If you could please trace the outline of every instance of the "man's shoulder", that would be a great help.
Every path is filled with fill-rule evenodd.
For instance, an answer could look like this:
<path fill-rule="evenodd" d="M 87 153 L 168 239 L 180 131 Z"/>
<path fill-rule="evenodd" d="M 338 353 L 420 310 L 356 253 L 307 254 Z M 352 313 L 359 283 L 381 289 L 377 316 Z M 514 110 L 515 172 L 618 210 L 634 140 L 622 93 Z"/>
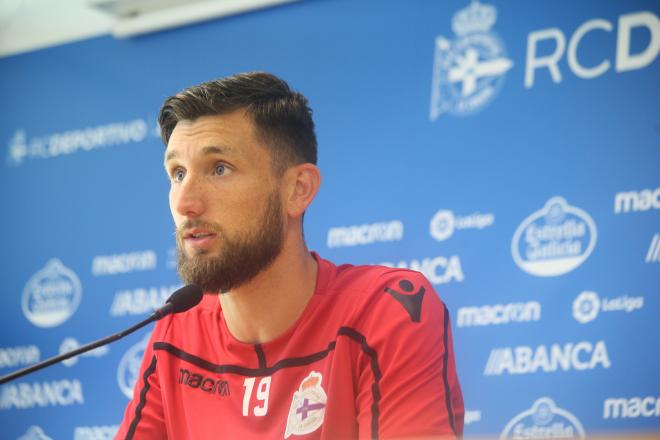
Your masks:
<path fill-rule="evenodd" d="M 389 302 L 393 299 L 398 301 L 407 297 L 420 298 L 427 292 L 431 292 L 437 298 L 434 290 L 430 283 L 422 273 L 404 268 L 396 268 L 380 265 L 361 265 L 344 264 L 333 267 L 333 275 L 327 287 L 329 291 L 333 292 L 339 302 L 347 302 L 356 308 L 373 308 L 376 303 Z"/>
<path fill-rule="evenodd" d="M 344 289 L 364 291 L 368 292 L 381 289 L 386 284 L 399 280 L 419 281 L 428 283 L 424 275 L 419 272 L 409 269 L 392 267 L 381 265 L 373 265 L 337 264 L 323 259 L 319 257 L 319 261 L 321 261 L 325 270 L 330 274 L 327 288 L 333 289 Z"/>

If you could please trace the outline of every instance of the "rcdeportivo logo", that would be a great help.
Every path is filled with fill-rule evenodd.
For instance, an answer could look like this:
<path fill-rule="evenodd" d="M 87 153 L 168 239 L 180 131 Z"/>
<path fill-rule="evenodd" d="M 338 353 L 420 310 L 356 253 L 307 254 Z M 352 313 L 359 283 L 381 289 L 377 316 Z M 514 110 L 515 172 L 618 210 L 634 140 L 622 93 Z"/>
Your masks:
<path fill-rule="evenodd" d="M 527 439 L 576 438 L 585 439 L 585 433 L 581 423 L 575 416 L 567 411 L 556 406 L 555 402 L 546 396 L 537 400 L 530 409 L 524 411 L 513 418 L 506 426 L 500 436 L 500 440 L 511 439 Z"/>
<path fill-rule="evenodd" d="M 589 257 L 595 246 L 597 238 L 596 226 L 592 218 L 585 211 L 570 205 L 561 197 L 552 197 L 542 209 L 533 213 L 522 222 L 515 232 L 512 241 L 511 248 L 513 259 L 521 269 L 532 275 L 545 277 L 562 275 L 571 271 L 578 267 Z"/>
<path fill-rule="evenodd" d="M 36 326 L 46 328 L 54 327 L 61 324 L 71 317 L 78 307 L 82 296 L 82 288 L 78 277 L 72 270 L 64 266 L 60 260 L 52 258 L 45 267 L 34 274 L 28 281 L 24 289 L 22 297 L 22 307 L 24 314 L 29 321 Z"/>
<path fill-rule="evenodd" d="M 290 409 L 285 432 L 285 439 L 293 435 L 303 435 L 311 433 L 321 426 L 324 418 L 327 399 L 327 395 L 322 387 L 322 377 L 321 373 L 312 371 L 302 382 L 298 390 L 294 393 Z"/>
<path fill-rule="evenodd" d="M 498 36 L 490 30 L 497 20 L 497 12 L 494 6 L 482 4 L 475 0 L 466 8 L 457 12 L 452 19 L 452 28 L 457 38 L 451 41 L 441 36 L 437 37 L 435 43 L 435 54 L 432 83 L 430 118 L 434 122 L 443 112 L 458 115 L 467 115 L 478 111 L 494 98 L 504 82 L 504 74 L 513 66 L 513 62 L 507 56 L 505 47 Z"/>
<path fill-rule="evenodd" d="M 142 359 L 150 337 L 150 334 L 146 334 L 143 339 L 134 345 L 125 353 L 120 361 L 117 373 L 117 378 L 119 387 L 125 396 L 130 399 L 132 396 L 134 387 L 138 380 L 139 376 L 139 371 Z"/>
<path fill-rule="evenodd" d="M 6 161 L 9 166 L 20 166 L 27 160 L 44 159 L 73 154 L 78 152 L 110 147 L 132 143 L 142 142 L 149 135 L 149 129 L 145 119 L 136 119 L 131 121 L 114 123 L 50 134 L 42 136 L 29 138 L 25 131 L 21 129 L 17 130 L 9 141 L 8 150 Z"/>

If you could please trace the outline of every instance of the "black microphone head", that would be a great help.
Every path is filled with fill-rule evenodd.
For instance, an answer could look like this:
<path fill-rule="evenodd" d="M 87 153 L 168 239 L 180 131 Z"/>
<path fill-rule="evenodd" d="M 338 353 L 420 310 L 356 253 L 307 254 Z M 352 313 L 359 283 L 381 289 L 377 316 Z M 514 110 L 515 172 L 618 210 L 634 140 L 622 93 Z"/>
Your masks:
<path fill-rule="evenodd" d="M 186 311 L 197 305 L 202 300 L 203 292 L 201 288 L 195 285 L 187 285 L 177 290 L 167 299 L 166 303 L 172 304 L 172 313 L 178 313 Z"/>

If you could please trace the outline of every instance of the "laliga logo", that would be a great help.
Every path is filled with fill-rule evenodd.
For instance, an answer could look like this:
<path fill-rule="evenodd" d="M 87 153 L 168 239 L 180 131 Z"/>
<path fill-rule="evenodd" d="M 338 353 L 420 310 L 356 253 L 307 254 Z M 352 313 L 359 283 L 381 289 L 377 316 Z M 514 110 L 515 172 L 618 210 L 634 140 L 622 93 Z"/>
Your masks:
<path fill-rule="evenodd" d="M 81 356 L 84 357 L 100 357 L 107 354 L 109 350 L 108 346 L 100 346 L 95 349 L 67 359 L 62 361 L 62 362 L 66 367 L 70 367 L 76 364 Z M 80 345 L 76 339 L 71 337 L 66 337 L 62 342 L 59 347 L 59 355 L 78 349 Z"/>
<path fill-rule="evenodd" d="M 9 147 L 7 159 L 7 163 L 10 165 L 17 165 L 21 164 L 24 158 L 28 154 L 27 139 L 26 132 L 22 130 L 18 130 L 11 139 L 9 143 Z"/>
<path fill-rule="evenodd" d="M 582 439 L 586 438 L 584 430 L 579 420 L 566 410 L 557 407 L 553 400 L 547 397 L 539 398 L 531 408 L 515 416 L 506 426 L 500 436 L 500 440 L 530 438 L 539 439 L 562 438 L 578 438 Z"/>
<path fill-rule="evenodd" d="M 599 297 L 595 292 L 589 291 L 584 291 L 573 301 L 573 316 L 578 322 L 583 324 L 594 320 L 598 315 L 601 306 Z"/>
<path fill-rule="evenodd" d="M 430 114 L 431 121 L 435 120 L 443 113 L 447 112 L 457 115 L 465 115 L 476 112 L 493 99 L 501 87 L 504 79 L 504 74 L 513 66 L 513 62 L 507 57 L 505 47 L 497 35 L 490 30 L 497 18 L 497 12 L 494 6 L 481 4 L 474 0 L 468 7 L 456 13 L 452 20 L 452 29 L 458 38 L 452 42 L 440 36 L 435 40 L 435 56 L 432 81 L 432 90 Z"/>
<path fill-rule="evenodd" d="M 592 219 L 585 211 L 570 205 L 561 197 L 552 197 L 542 209 L 533 213 L 522 222 L 515 232 L 512 240 L 511 249 L 514 261 L 521 269 L 532 275 L 545 277 L 562 275 L 575 269 L 587 259 L 595 247 L 597 236 L 596 226 Z"/>
<path fill-rule="evenodd" d="M 22 309 L 27 319 L 36 326 L 46 328 L 54 327 L 61 324 L 71 317 L 78 307 L 82 296 L 82 290 L 80 282 L 76 274 L 70 269 L 64 266 L 59 259 L 51 259 L 46 266 L 31 277 L 24 288 L 22 298 Z"/>
<path fill-rule="evenodd" d="M 139 371 L 141 362 L 151 334 L 146 334 L 143 339 L 134 345 L 125 353 L 120 361 L 117 373 L 117 378 L 119 387 L 125 396 L 130 399 L 132 396 L 134 387 L 138 380 L 139 376 Z"/>

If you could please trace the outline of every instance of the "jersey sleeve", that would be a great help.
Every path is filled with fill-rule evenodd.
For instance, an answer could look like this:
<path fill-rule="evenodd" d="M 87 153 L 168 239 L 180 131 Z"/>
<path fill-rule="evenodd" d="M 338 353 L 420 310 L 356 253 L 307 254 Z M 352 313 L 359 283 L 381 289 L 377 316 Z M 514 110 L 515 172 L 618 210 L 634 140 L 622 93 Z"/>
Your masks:
<path fill-rule="evenodd" d="M 144 354 L 139 371 L 139 375 L 133 390 L 133 396 L 126 407 L 123 418 L 114 440 L 126 440 L 135 439 L 146 440 L 167 439 L 166 428 L 164 418 L 163 404 L 157 366 L 157 359 L 153 350 L 153 344 L 165 325 L 165 321 L 159 321 L 151 335 Z"/>
<path fill-rule="evenodd" d="M 447 309 L 425 277 L 421 273 L 400 269 L 393 269 L 380 276 L 370 287 L 358 330 L 362 339 L 362 357 L 358 383 L 357 403 L 360 438 L 458 438 L 462 437 L 464 408 L 462 395 L 456 372 L 449 316 Z"/>

